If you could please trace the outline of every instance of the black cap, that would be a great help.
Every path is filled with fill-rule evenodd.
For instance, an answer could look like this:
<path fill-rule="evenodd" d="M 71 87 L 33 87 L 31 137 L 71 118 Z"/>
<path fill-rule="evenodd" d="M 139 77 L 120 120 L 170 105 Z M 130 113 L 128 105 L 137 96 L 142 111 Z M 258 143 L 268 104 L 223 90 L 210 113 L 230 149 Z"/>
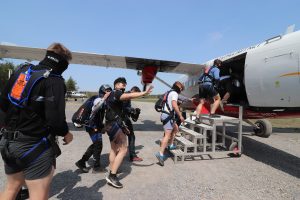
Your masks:
<path fill-rule="evenodd" d="M 116 85 L 118 83 L 122 83 L 127 84 L 126 79 L 124 77 L 120 77 L 118 78 L 114 81 L 114 85 Z"/>

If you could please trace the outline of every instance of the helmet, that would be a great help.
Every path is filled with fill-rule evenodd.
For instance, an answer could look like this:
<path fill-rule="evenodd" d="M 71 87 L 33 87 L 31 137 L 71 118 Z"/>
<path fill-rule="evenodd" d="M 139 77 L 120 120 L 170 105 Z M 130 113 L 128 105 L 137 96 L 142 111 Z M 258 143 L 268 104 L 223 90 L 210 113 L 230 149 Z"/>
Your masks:
<path fill-rule="evenodd" d="M 99 91 L 99 96 L 101 96 L 105 94 L 105 91 L 109 90 L 112 91 L 112 90 L 111 86 L 107 84 L 104 84 L 100 86 Z"/>

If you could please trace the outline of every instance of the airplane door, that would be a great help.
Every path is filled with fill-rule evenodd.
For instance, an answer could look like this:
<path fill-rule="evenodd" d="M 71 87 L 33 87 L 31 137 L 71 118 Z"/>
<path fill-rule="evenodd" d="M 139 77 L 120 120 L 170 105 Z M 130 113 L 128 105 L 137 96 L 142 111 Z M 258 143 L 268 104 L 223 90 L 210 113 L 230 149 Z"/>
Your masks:
<path fill-rule="evenodd" d="M 259 50 L 248 52 L 245 65 L 245 82 L 247 95 L 250 106 L 263 107 L 299 107 L 300 103 L 300 95 L 299 58 L 299 53 L 291 46 L 283 48 L 274 48 L 270 50 L 266 48 L 262 48 Z"/>

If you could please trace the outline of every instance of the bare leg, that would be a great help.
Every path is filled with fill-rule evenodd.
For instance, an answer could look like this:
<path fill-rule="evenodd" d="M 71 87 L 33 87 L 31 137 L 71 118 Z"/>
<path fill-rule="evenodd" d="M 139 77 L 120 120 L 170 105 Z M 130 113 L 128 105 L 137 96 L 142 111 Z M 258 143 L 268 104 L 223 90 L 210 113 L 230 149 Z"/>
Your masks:
<path fill-rule="evenodd" d="M 25 182 L 28 188 L 29 192 L 30 200 L 47 200 L 49 195 L 50 184 L 52 180 L 54 172 L 54 167 L 52 167 L 52 169 L 49 175 L 43 178 L 34 180 L 25 180 Z"/>
<path fill-rule="evenodd" d="M 24 177 L 23 172 L 20 172 L 15 174 L 9 175 L 7 175 L 7 183 L 5 189 L 5 190 L 1 196 L 1 200 L 13 200 L 15 199 L 17 194 L 24 183 Z"/>
<path fill-rule="evenodd" d="M 227 93 L 223 96 L 222 102 L 223 100 L 223 103 L 227 103 L 227 102 L 230 97 L 230 93 L 229 92 L 225 92 Z"/>
<path fill-rule="evenodd" d="M 201 114 L 202 108 L 205 102 L 205 99 L 200 99 L 200 102 L 196 109 L 196 115 L 199 116 Z"/>
<path fill-rule="evenodd" d="M 127 147 L 126 136 L 120 129 L 114 141 L 111 142 L 111 153 L 115 155 L 112 155 L 112 158 L 114 157 L 114 159 L 111 159 L 110 157 L 110 166 L 111 172 L 112 174 L 116 174 L 117 171 L 121 164 L 123 160 L 126 155 L 127 151 Z"/>
<path fill-rule="evenodd" d="M 115 147 L 113 148 L 112 146 L 115 145 L 113 142 L 111 142 L 111 148 L 109 156 L 109 167 L 111 170 L 111 166 L 115 159 L 117 152 L 118 151 L 113 150 L 117 148 Z"/>
<path fill-rule="evenodd" d="M 161 142 L 160 150 L 160 154 L 163 155 L 164 155 L 165 148 L 168 146 L 168 142 L 169 142 L 171 136 L 172 130 L 165 130 L 164 136 Z"/>
<path fill-rule="evenodd" d="M 170 139 L 170 143 L 168 144 L 173 144 L 174 142 L 175 136 L 178 131 L 179 131 L 178 124 L 177 126 L 176 122 L 174 122 L 173 129 L 171 133 Z"/>
<path fill-rule="evenodd" d="M 215 114 L 216 111 L 220 104 L 221 99 L 219 94 L 218 93 L 215 97 L 214 95 L 214 102 L 211 110 L 211 114 Z"/>

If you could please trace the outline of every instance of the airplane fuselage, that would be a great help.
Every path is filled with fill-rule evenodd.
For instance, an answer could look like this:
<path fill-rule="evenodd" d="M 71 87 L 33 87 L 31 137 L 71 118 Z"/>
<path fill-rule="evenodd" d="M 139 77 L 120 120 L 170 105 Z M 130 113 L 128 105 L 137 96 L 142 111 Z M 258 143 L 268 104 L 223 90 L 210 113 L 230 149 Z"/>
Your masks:
<path fill-rule="evenodd" d="M 289 116 L 300 116 L 300 75 L 299 70 L 300 38 L 300 31 L 285 35 L 274 37 L 260 44 L 217 58 L 223 60 L 223 66 L 219 69 L 231 72 L 227 75 L 235 74 L 235 78 L 238 79 L 241 84 L 236 95 L 232 97 L 233 104 L 240 104 L 245 106 L 248 118 L 263 118 Z M 189 97 L 195 96 L 198 92 L 198 79 L 201 72 L 199 74 L 193 75 L 189 75 L 184 83 L 186 88 L 185 95 Z M 227 113 L 225 108 L 225 114 L 236 113 L 233 109 L 229 109 Z M 209 60 L 205 65 L 211 66 L 214 60 Z"/>

